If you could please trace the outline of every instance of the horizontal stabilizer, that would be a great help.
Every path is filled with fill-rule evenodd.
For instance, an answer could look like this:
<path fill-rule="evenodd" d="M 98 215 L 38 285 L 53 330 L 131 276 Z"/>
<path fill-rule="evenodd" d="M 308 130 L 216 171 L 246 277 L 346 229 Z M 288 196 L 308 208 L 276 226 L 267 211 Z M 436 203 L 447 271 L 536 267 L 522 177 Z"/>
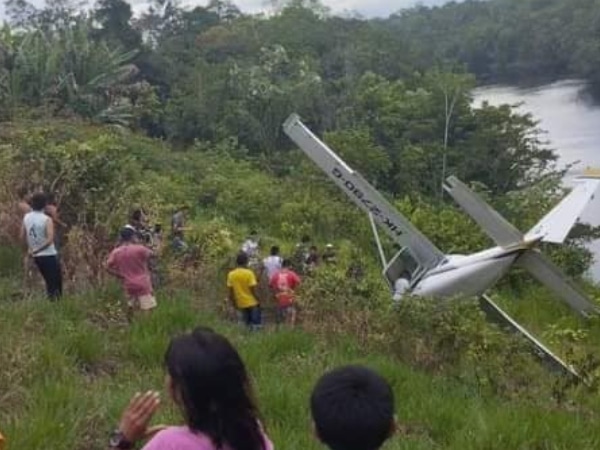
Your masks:
<path fill-rule="evenodd" d="M 468 215 L 482 228 L 485 233 L 501 247 L 506 247 L 522 241 L 522 233 L 511 224 L 467 186 L 455 177 L 451 176 L 446 181 L 444 188 Z"/>
<path fill-rule="evenodd" d="M 533 346 L 535 353 L 543 363 L 553 370 L 574 378 L 579 379 L 579 375 L 575 372 L 573 368 L 567 364 L 552 352 L 523 327 L 514 320 L 495 303 L 492 299 L 485 295 L 480 298 L 480 306 L 489 320 L 498 324 L 498 325 L 518 334 L 525 339 Z"/>
<path fill-rule="evenodd" d="M 521 255 L 516 262 L 528 271 L 539 281 L 548 287 L 551 291 L 557 295 L 576 312 L 585 317 L 599 312 L 598 307 L 590 301 L 586 295 L 567 279 L 565 274 L 553 263 L 537 250 L 529 250 Z"/>
<path fill-rule="evenodd" d="M 573 226 L 577 223 L 586 207 L 594 197 L 594 195 L 600 185 L 600 179 L 584 176 L 570 193 L 536 225 L 526 234 L 525 240 L 541 240 L 545 242 L 558 243 L 564 242 Z"/>

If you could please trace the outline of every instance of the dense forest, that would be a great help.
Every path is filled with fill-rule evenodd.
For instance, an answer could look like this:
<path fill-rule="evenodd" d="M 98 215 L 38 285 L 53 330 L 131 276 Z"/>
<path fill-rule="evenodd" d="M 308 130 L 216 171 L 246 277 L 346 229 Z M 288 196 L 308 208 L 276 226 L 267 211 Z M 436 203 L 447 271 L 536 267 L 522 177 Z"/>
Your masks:
<path fill-rule="evenodd" d="M 26 116 L 81 117 L 131 128 L 184 147 L 196 141 L 218 142 L 232 137 L 253 157 L 260 155 L 278 174 L 290 169 L 289 142 L 281 135 L 280 124 L 291 111 L 298 111 L 317 132 L 330 132 L 329 140 L 373 181 L 395 195 L 416 191 L 431 195 L 438 191 L 443 177 L 450 172 L 471 181 L 479 181 L 498 194 L 527 184 L 554 159 L 551 153 L 541 148 L 535 136 L 535 123 L 531 118 L 518 116 L 507 108 L 471 109 L 469 92 L 477 81 L 456 63 L 462 61 L 480 79 L 500 79 L 505 75 L 496 63 L 478 64 L 475 46 L 485 43 L 466 28 L 451 23 L 460 17 L 496 43 L 494 33 L 486 29 L 486 14 L 478 11 L 511 2 L 471 2 L 439 8 L 410 10 L 386 20 L 366 20 L 329 16 L 317 1 L 290 1 L 271 17 L 244 15 L 233 3 L 217 0 L 204 7 L 184 9 L 171 2 L 156 4 L 138 18 L 133 17 L 130 5 L 122 0 L 100 0 L 92 11 L 82 13 L 73 3 L 57 0 L 38 10 L 26 1 L 9 0 L 5 6 L 10 18 L 0 37 L 0 101 L 3 121 Z M 494 60 L 510 60 L 515 55 L 502 55 L 487 48 L 482 51 Z M 533 56 L 520 53 L 519 57 L 535 65 Z M 465 35 L 443 31 L 460 29 Z M 514 34 L 513 39 L 531 42 Z M 490 171 L 488 167 L 491 158 L 495 161 Z"/>
<path fill-rule="evenodd" d="M 596 0 L 497 0 L 487 1 L 470 0 L 463 2 L 450 2 L 444 6 L 433 8 L 420 7 L 400 13 L 383 22 L 388 30 L 397 35 L 400 42 L 407 42 L 408 52 L 416 65 L 421 68 L 429 67 L 434 62 L 461 62 L 483 82 L 506 82 L 518 84 L 528 84 L 552 81 L 563 78 L 573 77 L 588 80 L 596 94 L 600 86 L 600 3 Z"/>
<path fill-rule="evenodd" d="M 9 20 L 0 34 L 0 123 L 5 124 L 2 140 L 13 149 L 4 153 L 8 173 L 4 181 L 10 193 L 47 183 L 81 221 L 97 224 L 98 213 L 84 209 L 97 207 L 98 192 L 111 193 L 100 162 L 114 152 L 106 140 L 78 134 L 78 140 L 97 146 L 100 160 L 93 160 L 85 151 L 65 149 L 74 121 L 111 127 L 109 133 L 132 133 L 128 143 L 137 142 L 139 134 L 167 143 L 172 160 L 184 160 L 178 174 L 202 182 L 195 164 L 216 149 L 242 167 L 241 161 L 275 183 L 290 182 L 303 186 L 293 194 L 314 200 L 315 170 L 282 133 L 281 124 L 290 113 L 297 111 L 316 132 L 381 190 L 394 197 L 432 208 L 447 208 L 441 190 L 442 179 L 451 174 L 473 184 L 521 227 L 526 227 L 561 194 L 559 173 L 554 170 L 555 153 L 546 145 L 533 117 L 516 113 L 510 106 L 473 106 L 470 92 L 477 83 L 519 73 L 526 79 L 532 72 L 519 60 L 532 64 L 544 58 L 557 65 L 559 59 L 518 33 L 535 30 L 529 23 L 539 15 L 540 28 L 548 25 L 545 13 L 566 24 L 561 15 L 572 2 L 509 1 L 467 2 L 428 9 L 420 7 L 398 13 L 384 20 L 333 16 L 316 0 L 281 1 L 273 15 L 247 15 L 229 1 L 213 0 L 206 6 L 185 8 L 172 1 L 154 3 L 137 18 L 125 0 L 101 0 L 89 11 L 68 0 L 49 0 L 41 9 L 23 0 L 7 0 L 6 9 Z M 189 194 L 205 211 L 230 193 L 215 186 Z M 72 177 L 91 172 L 84 191 L 65 174 L 60 162 L 66 153 L 73 158 Z M 594 2 L 582 2 L 569 16 L 574 20 L 593 20 L 587 10 Z M 294 228 L 318 228 L 321 220 L 315 207 L 312 218 L 294 223 Z M 576 34 L 549 28 L 583 51 L 583 43 Z M 259 221 L 270 206 L 265 203 L 262 213 L 246 212 L 246 222 Z M 574 74 L 573 63 L 551 72 L 557 77 Z M 500 27 L 513 46 L 505 45 L 489 27 Z M 51 119 L 50 135 L 31 131 Z M 552 39 L 540 33 L 539 42 L 554 47 Z M 589 260 L 589 256 L 574 271 L 580 274 Z M 229 216 L 244 216 L 237 210 L 228 210 Z M 565 53 L 574 58 L 577 52 L 565 49 Z M 31 164 L 38 164 L 31 177 Z M 486 54 L 486 64 L 477 55 Z M 493 41 L 494 49 L 484 46 Z"/>

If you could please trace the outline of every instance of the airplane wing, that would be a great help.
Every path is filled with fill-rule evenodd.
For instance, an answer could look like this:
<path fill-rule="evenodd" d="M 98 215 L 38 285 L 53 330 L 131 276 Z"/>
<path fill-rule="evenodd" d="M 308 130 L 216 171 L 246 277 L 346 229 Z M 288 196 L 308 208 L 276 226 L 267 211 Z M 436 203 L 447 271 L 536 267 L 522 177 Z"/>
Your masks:
<path fill-rule="evenodd" d="M 536 225 L 527 233 L 526 239 L 532 239 L 541 238 L 544 242 L 561 243 L 566 239 L 570 231 L 580 218 L 586 208 L 594 198 L 595 194 L 600 186 L 600 173 L 596 171 L 586 171 L 583 176 L 578 177 L 577 184 L 569 194 Z"/>
<path fill-rule="evenodd" d="M 284 131 L 338 186 L 361 209 L 372 216 L 376 223 L 398 244 L 407 248 L 417 263 L 422 268 L 433 268 L 445 259 L 445 255 L 437 248 L 416 228 L 403 216 L 372 186 L 357 172 L 353 170 L 336 154 L 307 128 L 301 121 L 298 115 L 292 114 L 285 122 L 283 126 Z"/>

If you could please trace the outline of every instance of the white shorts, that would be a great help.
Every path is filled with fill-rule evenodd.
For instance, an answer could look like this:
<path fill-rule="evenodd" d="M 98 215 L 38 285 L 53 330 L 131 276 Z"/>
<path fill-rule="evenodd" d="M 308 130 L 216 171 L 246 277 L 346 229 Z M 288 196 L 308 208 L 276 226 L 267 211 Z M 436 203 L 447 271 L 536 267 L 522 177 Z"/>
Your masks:
<path fill-rule="evenodd" d="M 131 298 L 128 301 L 128 306 L 140 310 L 145 311 L 153 309 L 157 306 L 157 302 L 154 296 L 150 294 Z"/>

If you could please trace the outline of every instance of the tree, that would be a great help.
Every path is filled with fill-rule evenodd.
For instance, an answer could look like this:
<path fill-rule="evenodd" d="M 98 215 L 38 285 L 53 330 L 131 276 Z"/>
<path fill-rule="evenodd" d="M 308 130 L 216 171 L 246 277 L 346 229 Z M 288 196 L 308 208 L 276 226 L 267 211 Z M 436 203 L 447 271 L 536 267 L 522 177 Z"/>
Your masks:
<path fill-rule="evenodd" d="M 441 71 L 439 68 L 428 72 L 424 78 L 424 84 L 435 93 L 439 93 L 442 97 L 441 102 L 443 105 L 444 123 L 443 132 L 443 150 L 441 168 L 441 178 L 442 182 L 446 179 L 447 173 L 447 168 L 448 150 L 452 121 L 457 112 L 456 109 L 458 102 L 463 102 L 463 109 L 465 101 L 471 101 L 469 93 L 475 84 L 474 78 L 468 75 L 454 73 L 450 71 Z M 440 199 L 444 194 L 444 190 L 443 185 L 440 185 Z"/>
<path fill-rule="evenodd" d="M 131 22 L 133 16 L 130 4 L 123 0 L 99 0 L 93 14 L 94 18 L 100 25 L 100 29 L 94 30 L 94 34 L 97 39 L 105 41 L 114 47 L 120 46 L 126 50 L 139 50 L 142 43 L 141 35 L 138 31 L 133 29 Z"/>

